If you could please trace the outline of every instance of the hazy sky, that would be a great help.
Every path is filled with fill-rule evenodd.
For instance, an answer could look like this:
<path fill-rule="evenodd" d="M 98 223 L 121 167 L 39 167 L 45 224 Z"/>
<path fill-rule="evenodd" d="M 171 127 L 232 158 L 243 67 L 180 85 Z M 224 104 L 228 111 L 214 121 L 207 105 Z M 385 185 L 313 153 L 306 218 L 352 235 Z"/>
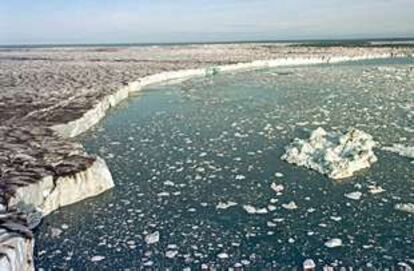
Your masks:
<path fill-rule="evenodd" d="M 397 37 L 414 37 L 414 0 L 134 0 L 0 0 L 0 44 L 44 43 L 160 42 L 271 39 L 348 38 Z"/>

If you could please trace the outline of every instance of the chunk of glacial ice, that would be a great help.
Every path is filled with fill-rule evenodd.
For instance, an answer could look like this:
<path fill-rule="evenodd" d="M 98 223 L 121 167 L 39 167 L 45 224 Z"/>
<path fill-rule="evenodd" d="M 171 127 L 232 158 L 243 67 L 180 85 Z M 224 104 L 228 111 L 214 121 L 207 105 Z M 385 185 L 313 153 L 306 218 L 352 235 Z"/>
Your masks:
<path fill-rule="evenodd" d="M 333 248 L 342 246 L 342 240 L 338 238 L 334 238 L 332 239 L 331 239 L 325 242 L 325 246 L 329 248 Z"/>
<path fill-rule="evenodd" d="M 93 256 L 91 259 L 92 262 L 99 262 L 105 259 L 105 257 L 104 256 L 96 255 L 97 256 Z"/>
<path fill-rule="evenodd" d="M 377 194 L 387 191 L 380 186 L 370 185 L 372 186 L 368 186 L 369 190 L 368 192 L 372 194 Z"/>
<path fill-rule="evenodd" d="M 275 191 L 277 193 L 282 192 L 284 190 L 284 186 L 282 185 L 277 185 L 276 183 L 272 183 L 271 185 L 271 189 Z"/>
<path fill-rule="evenodd" d="M 398 203 L 400 204 L 396 204 L 394 208 L 397 210 L 410 213 L 413 214 L 414 214 L 414 203 Z"/>
<path fill-rule="evenodd" d="M 349 199 L 356 200 L 360 200 L 361 196 L 362 198 L 362 193 L 358 191 L 353 192 L 347 193 L 344 196 Z"/>
<path fill-rule="evenodd" d="M 265 208 L 257 208 L 251 205 L 244 205 L 243 207 L 245 211 L 249 214 L 267 214 L 268 212 L 269 211 Z"/>
<path fill-rule="evenodd" d="M 282 204 L 282 207 L 288 210 L 293 210 L 298 208 L 298 207 L 294 201 L 292 201 L 287 204 Z"/>
<path fill-rule="evenodd" d="M 348 130 L 343 133 L 337 132 L 327 132 L 320 127 L 313 131 L 307 140 L 296 138 L 290 145 L 285 148 L 286 152 L 281 158 L 289 163 L 295 164 L 301 166 L 314 170 L 333 179 L 340 179 L 350 177 L 355 172 L 369 167 L 378 160 L 373 151 L 376 144 L 371 135 L 359 130 L 353 128 Z"/>
<path fill-rule="evenodd" d="M 217 206 L 216 205 L 216 209 L 227 209 L 233 206 L 236 206 L 238 203 L 232 201 L 229 201 L 225 202 L 219 202 Z"/>
<path fill-rule="evenodd" d="M 156 231 L 154 232 L 149 234 L 145 236 L 145 242 L 148 244 L 154 244 L 158 242 L 159 242 L 160 235 L 158 231 Z"/>

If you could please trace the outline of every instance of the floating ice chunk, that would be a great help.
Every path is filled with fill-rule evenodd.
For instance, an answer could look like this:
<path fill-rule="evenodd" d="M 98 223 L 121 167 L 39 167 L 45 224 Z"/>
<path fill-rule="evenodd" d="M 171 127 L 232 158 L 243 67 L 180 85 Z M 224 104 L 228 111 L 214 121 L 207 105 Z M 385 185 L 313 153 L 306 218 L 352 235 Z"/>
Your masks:
<path fill-rule="evenodd" d="M 280 178 L 281 178 L 285 175 L 283 173 L 277 172 L 275 173 L 275 177 Z"/>
<path fill-rule="evenodd" d="M 169 250 L 165 252 L 165 256 L 170 259 L 175 258 L 178 253 L 178 251 L 174 250 Z"/>
<path fill-rule="evenodd" d="M 52 226 L 51 231 L 51 237 L 54 238 L 59 238 L 60 236 L 63 232 L 62 230 L 58 228 L 53 228 Z"/>
<path fill-rule="evenodd" d="M 396 204 L 394 208 L 397 210 L 407 212 L 413 214 L 414 214 L 414 203 L 398 203 L 400 204 Z"/>
<path fill-rule="evenodd" d="M 298 207 L 294 201 L 289 202 L 291 203 L 286 204 L 282 204 L 282 207 L 288 210 L 293 210 L 298 208 Z"/>
<path fill-rule="evenodd" d="M 223 252 L 224 253 L 220 253 L 216 256 L 220 259 L 228 259 L 229 257 L 229 255 L 228 254 Z"/>
<path fill-rule="evenodd" d="M 255 214 L 256 212 L 256 208 L 254 206 L 248 205 L 244 205 L 243 208 L 248 214 Z"/>
<path fill-rule="evenodd" d="M 354 200 L 360 200 L 361 196 L 362 198 L 362 193 L 358 191 L 354 191 L 356 192 L 351 192 L 344 195 L 346 198 Z"/>
<path fill-rule="evenodd" d="M 271 211 L 271 212 L 276 210 L 278 208 L 274 205 L 269 204 L 267 207 L 268 210 Z"/>
<path fill-rule="evenodd" d="M 169 180 L 165 181 L 163 184 L 166 186 L 174 186 L 175 184 L 175 183 Z"/>
<path fill-rule="evenodd" d="M 271 124 L 269 123 L 267 124 L 266 125 L 264 128 L 265 131 L 272 131 L 273 129 Z"/>
<path fill-rule="evenodd" d="M 253 207 L 255 206 L 248 205 L 244 205 L 243 207 L 245 211 L 249 214 L 267 214 L 268 212 L 269 211 L 265 208 L 260 208 L 260 209 Z"/>
<path fill-rule="evenodd" d="M 380 186 L 370 185 L 372 186 L 367 186 L 369 187 L 369 191 L 368 192 L 372 194 L 377 194 L 387 191 Z"/>
<path fill-rule="evenodd" d="M 311 259 L 308 259 L 304 261 L 303 266 L 304 271 L 313 270 L 315 270 L 316 266 L 315 262 Z"/>
<path fill-rule="evenodd" d="M 268 228 L 269 227 L 275 227 L 278 225 L 276 223 L 269 221 L 267 223 Z"/>
<path fill-rule="evenodd" d="M 227 209 L 233 206 L 235 206 L 239 204 L 237 203 L 232 201 L 228 201 L 226 202 L 219 202 L 217 206 L 216 205 L 216 209 Z"/>
<path fill-rule="evenodd" d="M 159 242 L 160 235 L 158 231 L 156 231 L 152 233 L 145 236 L 145 242 L 148 244 L 154 244 L 158 242 Z"/>
<path fill-rule="evenodd" d="M 256 213 L 259 214 L 267 214 L 268 212 L 267 208 L 259 208 L 261 209 L 256 209 Z"/>
<path fill-rule="evenodd" d="M 337 222 L 338 222 L 342 220 L 342 218 L 338 216 L 332 216 L 329 218 Z"/>
<path fill-rule="evenodd" d="M 340 179 L 352 176 L 354 172 L 369 167 L 378 160 L 373 151 L 376 144 L 371 135 L 356 129 L 351 129 L 343 133 L 332 132 L 328 133 L 324 129 L 319 127 L 311 133 L 310 138 L 306 140 L 296 138 L 290 145 L 285 148 L 286 152 L 281 158 L 287 162 L 312 169 L 333 179 Z"/>
<path fill-rule="evenodd" d="M 99 262 L 105 259 L 106 257 L 98 255 L 94 256 L 91 258 L 92 263 L 93 262 Z"/>
<path fill-rule="evenodd" d="M 277 193 L 282 192 L 284 190 L 284 186 L 282 185 L 278 185 L 274 183 L 271 184 L 271 189 L 273 190 Z"/>
<path fill-rule="evenodd" d="M 243 175 L 238 175 L 234 178 L 237 180 L 243 180 L 247 178 Z"/>
<path fill-rule="evenodd" d="M 170 196 L 170 193 L 168 192 L 161 192 L 156 195 L 159 197 L 166 197 Z"/>
<path fill-rule="evenodd" d="M 329 248 L 333 248 L 342 246 L 342 240 L 338 238 L 334 238 L 332 239 L 331 239 L 325 242 L 325 246 Z"/>
<path fill-rule="evenodd" d="M 396 153 L 402 156 L 403 156 L 414 159 L 414 146 L 405 146 L 401 144 L 394 144 L 393 146 L 389 147 L 382 147 L 382 151 L 383 150 Z"/>

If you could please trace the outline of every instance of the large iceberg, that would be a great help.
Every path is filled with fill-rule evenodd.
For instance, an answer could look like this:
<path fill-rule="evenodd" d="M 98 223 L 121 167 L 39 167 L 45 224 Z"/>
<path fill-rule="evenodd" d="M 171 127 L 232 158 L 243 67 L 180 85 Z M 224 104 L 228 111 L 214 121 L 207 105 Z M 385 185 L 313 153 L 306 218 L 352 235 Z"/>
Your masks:
<path fill-rule="evenodd" d="M 378 160 L 373 151 L 376 144 L 371 135 L 359 130 L 353 128 L 349 129 L 343 133 L 339 132 L 326 132 L 323 128 L 319 127 L 311 133 L 310 138 L 306 140 L 297 138 L 288 146 L 285 148 L 286 152 L 281 158 L 287 162 L 312 169 L 333 179 L 340 179 L 352 176 L 355 172 L 369 167 Z"/>

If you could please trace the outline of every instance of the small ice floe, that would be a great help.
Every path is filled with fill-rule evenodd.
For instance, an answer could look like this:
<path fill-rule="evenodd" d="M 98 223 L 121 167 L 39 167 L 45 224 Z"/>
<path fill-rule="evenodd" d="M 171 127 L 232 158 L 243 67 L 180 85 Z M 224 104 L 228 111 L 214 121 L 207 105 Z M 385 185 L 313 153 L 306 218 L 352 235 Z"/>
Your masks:
<path fill-rule="evenodd" d="M 346 193 L 344 196 L 349 199 L 356 200 L 360 200 L 362 196 L 362 193 L 358 191 L 356 191 L 354 192 Z"/>
<path fill-rule="evenodd" d="M 334 221 L 338 222 L 342 220 L 342 217 L 336 216 L 330 216 L 330 219 Z"/>
<path fill-rule="evenodd" d="M 303 263 L 303 270 L 306 271 L 315 270 L 316 266 L 315 262 L 311 259 L 306 259 Z"/>
<path fill-rule="evenodd" d="M 276 223 L 269 221 L 265 224 L 269 227 L 275 227 L 278 225 Z"/>
<path fill-rule="evenodd" d="M 158 242 L 159 242 L 160 236 L 160 235 L 159 231 L 156 231 L 152 233 L 145 236 L 145 242 L 148 244 L 154 244 Z"/>
<path fill-rule="evenodd" d="M 269 123 L 267 124 L 266 125 L 264 128 L 265 131 L 273 131 L 273 128 L 271 124 Z"/>
<path fill-rule="evenodd" d="M 333 248 L 342 246 L 342 240 L 338 238 L 335 238 L 331 239 L 327 241 L 326 241 L 324 245 L 329 248 Z"/>
<path fill-rule="evenodd" d="M 319 127 L 311 133 L 310 138 L 306 140 L 295 138 L 293 142 L 285 148 L 286 152 L 281 158 L 287 162 L 312 169 L 333 179 L 340 179 L 352 176 L 355 172 L 369 167 L 378 160 L 373 151 L 376 144 L 371 135 L 359 130 L 353 128 L 348 130 L 343 133 L 337 132 L 326 132 L 323 128 Z"/>
<path fill-rule="evenodd" d="M 397 204 L 393 207 L 397 210 L 410 213 L 413 214 L 414 214 L 414 203 L 401 203 Z"/>
<path fill-rule="evenodd" d="M 216 205 L 216 209 L 227 209 L 234 206 L 238 205 L 238 203 L 236 202 L 230 201 L 226 201 L 228 202 L 219 202 L 217 206 Z"/>
<path fill-rule="evenodd" d="M 269 211 L 265 208 L 257 208 L 251 205 L 244 205 L 243 208 L 248 214 L 267 214 L 268 212 Z"/>
<path fill-rule="evenodd" d="M 267 207 L 268 210 L 272 212 L 276 210 L 277 208 L 275 205 L 269 204 Z"/>
<path fill-rule="evenodd" d="M 278 186 L 276 183 L 272 183 L 271 185 L 271 189 L 273 190 L 277 193 L 279 193 L 283 191 L 284 190 L 284 186 L 279 184 Z"/>
<path fill-rule="evenodd" d="M 226 253 L 222 252 L 223 253 L 219 253 L 217 256 L 218 258 L 223 260 L 224 259 L 228 259 L 229 257 L 230 256 Z"/>
<path fill-rule="evenodd" d="M 92 259 L 89 259 L 93 262 L 99 262 L 105 259 L 105 257 L 103 256 L 97 255 L 90 258 Z"/>
<path fill-rule="evenodd" d="M 402 156 L 414 159 L 414 146 L 407 146 L 400 144 L 393 144 L 392 146 L 384 147 L 380 148 L 385 151 L 392 152 L 399 154 L 401 156 Z"/>
<path fill-rule="evenodd" d="M 62 230 L 58 228 L 53 228 L 52 226 L 51 231 L 51 237 L 54 238 L 59 238 L 60 236 L 63 232 Z"/>
<path fill-rule="evenodd" d="M 298 208 L 298 207 L 294 201 L 292 201 L 287 204 L 282 204 L 282 207 L 288 210 L 293 210 Z"/>
<path fill-rule="evenodd" d="M 170 193 L 168 192 L 161 192 L 156 195 L 159 197 L 166 197 L 170 196 Z"/>
<path fill-rule="evenodd" d="M 369 188 L 368 192 L 371 194 L 377 194 L 385 192 L 386 190 L 384 189 L 380 186 L 371 185 L 367 187 Z"/>
<path fill-rule="evenodd" d="M 243 175 L 239 175 L 241 174 L 237 175 L 236 175 L 235 179 L 238 180 L 243 180 L 247 178 Z"/>
<path fill-rule="evenodd" d="M 165 252 L 165 257 L 171 259 L 176 257 L 178 253 L 178 251 L 174 250 L 169 250 Z"/>
<path fill-rule="evenodd" d="M 275 177 L 280 178 L 281 178 L 285 175 L 283 173 L 277 172 L 275 173 Z"/>
<path fill-rule="evenodd" d="M 165 181 L 163 184 L 166 186 L 174 186 L 175 184 L 175 183 L 169 180 Z"/>

